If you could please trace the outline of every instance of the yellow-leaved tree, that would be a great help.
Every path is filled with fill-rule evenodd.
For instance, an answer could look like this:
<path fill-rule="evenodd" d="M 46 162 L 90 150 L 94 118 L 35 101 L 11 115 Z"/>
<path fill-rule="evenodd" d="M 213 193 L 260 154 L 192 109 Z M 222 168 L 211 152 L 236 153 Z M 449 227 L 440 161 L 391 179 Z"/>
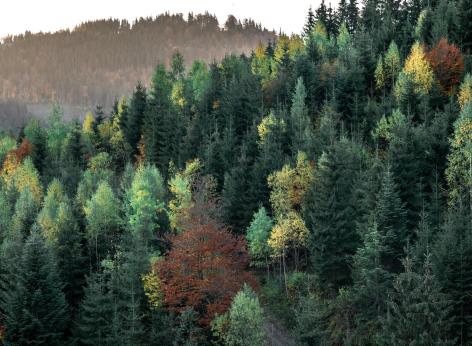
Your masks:
<path fill-rule="evenodd" d="M 202 166 L 200 160 L 196 159 L 186 163 L 185 169 L 181 172 L 177 172 L 169 181 L 169 189 L 173 196 L 173 197 L 169 202 L 169 217 L 171 226 L 174 231 L 179 232 L 181 231 L 181 225 L 187 223 L 189 216 L 189 211 L 192 206 L 192 186 Z"/>
<path fill-rule="evenodd" d="M 427 94 L 430 90 L 433 85 L 434 80 L 433 71 L 426 57 L 425 51 L 423 46 L 417 41 L 412 47 L 411 51 L 405 62 L 403 72 L 410 75 L 415 85 L 415 92 L 422 94 Z"/>
<path fill-rule="evenodd" d="M 305 153 L 299 152 L 297 156 L 295 167 L 286 165 L 279 171 L 275 172 L 268 177 L 268 184 L 271 189 L 270 200 L 276 221 L 269 238 L 268 243 L 273 252 L 275 257 L 280 258 L 284 273 L 285 285 L 287 290 L 286 271 L 286 258 L 289 251 L 293 251 L 296 269 L 298 266 L 298 251 L 305 246 L 307 241 L 309 232 L 300 214 L 304 198 L 313 180 L 314 174 L 314 169 L 312 164 L 307 158 Z"/>
<path fill-rule="evenodd" d="M 468 73 L 465 77 L 463 83 L 461 84 L 458 99 L 461 109 L 463 109 L 466 104 L 471 101 L 472 101 L 472 75 Z"/>

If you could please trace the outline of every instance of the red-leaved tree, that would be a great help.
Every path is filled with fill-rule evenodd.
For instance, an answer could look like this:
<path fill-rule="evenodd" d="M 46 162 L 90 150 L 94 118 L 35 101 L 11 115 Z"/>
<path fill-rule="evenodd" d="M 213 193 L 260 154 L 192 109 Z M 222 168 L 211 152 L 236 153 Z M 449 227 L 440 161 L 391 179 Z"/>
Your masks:
<path fill-rule="evenodd" d="M 427 58 L 440 85 L 443 92 L 449 95 L 454 91 L 454 86 L 458 85 L 464 72 L 464 67 L 463 58 L 459 48 L 453 44 L 449 44 L 446 38 L 442 38 L 427 54 Z"/>
<path fill-rule="evenodd" d="M 164 303 L 169 310 L 180 312 L 190 307 L 194 309 L 199 315 L 199 323 L 204 327 L 208 327 L 216 314 L 221 314 L 227 311 L 233 298 L 245 282 L 255 287 L 256 283 L 254 276 L 246 270 L 249 264 L 246 241 L 242 238 L 234 235 L 215 218 L 201 217 L 205 214 L 217 209 L 217 201 L 207 197 L 200 201 L 195 197 L 191 213 L 191 217 L 184 230 L 179 234 L 171 237 L 171 249 L 164 260 L 157 264 L 161 287 L 164 299 Z M 197 190 L 196 195 L 200 195 Z"/>

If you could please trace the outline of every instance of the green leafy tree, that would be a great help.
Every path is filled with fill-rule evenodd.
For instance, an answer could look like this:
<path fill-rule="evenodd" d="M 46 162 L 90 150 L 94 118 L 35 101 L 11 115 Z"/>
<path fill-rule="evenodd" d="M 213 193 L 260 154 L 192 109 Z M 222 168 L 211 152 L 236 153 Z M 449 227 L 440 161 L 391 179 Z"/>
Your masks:
<path fill-rule="evenodd" d="M 84 237 L 80 231 L 69 199 L 63 190 L 62 184 L 55 178 L 50 184 L 43 202 L 43 206 L 37 217 L 36 222 L 47 245 L 51 248 L 57 259 L 57 265 L 59 273 L 63 283 L 65 284 L 64 291 L 68 302 L 73 310 L 77 307 L 82 295 L 82 287 L 85 283 L 84 279 L 85 271 L 85 258 L 83 254 L 82 244 Z"/>
<path fill-rule="evenodd" d="M 289 123 L 291 135 L 291 146 L 292 156 L 295 156 L 300 151 L 308 152 L 310 151 L 313 139 L 313 128 L 310 120 L 308 116 L 305 104 L 306 94 L 306 90 L 301 76 L 297 81 L 297 82 L 293 96 Z"/>
<path fill-rule="evenodd" d="M 98 186 L 96 191 L 87 202 L 84 210 L 86 221 L 86 231 L 88 239 L 89 254 L 98 267 L 102 259 L 105 259 L 109 251 L 118 244 L 118 239 L 120 227 L 120 213 L 119 203 L 113 191 L 107 182 L 101 182 Z"/>
<path fill-rule="evenodd" d="M 197 159 L 192 161 L 187 162 L 185 168 L 182 172 L 178 172 L 168 181 L 169 190 L 173 196 L 170 200 L 168 204 L 170 224 L 173 229 L 178 232 L 182 231 L 181 225 L 187 223 L 189 216 L 188 212 L 193 205 L 192 196 L 192 190 L 195 180 L 198 176 L 202 167 L 201 161 Z"/>
<path fill-rule="evenodd" d="M 137 170 L 130 188 L 127 193 L 127 204 L 126 211 L 129 228 L 133 236 L 148 243 L 156 237 L 156 232 L 159 227 L 159 216 L 165 212 L 164 207 L 164 200 L 165 194 L 163 178 L 155 166 L 140 166 Z"/>
<path fill-rule="evenodd" d="M 401 70 L 401 62 L 399 50 L 397 45 L 393 40 L 390 44 L 384 59 L 385 70 L 386 78 L 388 78 L 390 86 L 393 88 L 395 84 L 396 79 Z"/>
<path fill-rule="evenodd" d="M 63 110 L 58 105 L 54 105 L 51 115 L 47 118 L 48 126 L 46 137 L 46 142 L 47 158 L 45 168 L 45 172 L 48 177 L 54 177 L 56 173 L 60 171 L 62 149 L 68 133 L 68 129 L 63 120 Z"/>
<path fill-rule="evenodd" d="M 212 330 L 220 339 L 224 340 L 224 344 L 230 346 L 258 346 L 266 345 L 266 335 L 263 325 L 264 321 L 263 312 L 256 294 L 249 286 L 245 285 L 242 290 L 238 292 L 234 298 L 229 310 L 226 314 L 216 318 L 212 324 Z"/>
<path fill-rule="evenodd" d="M 266 211 L 265 207 L 260 207 L 258 211 L 254 215 L 251 223 L 246 231 L 246 237 L 248 241 L 249 249 L 249 253 L 251 257 L 251 262 L 257 266 L 266 266 L 268 275 L 269 273 L 269 258 L 271 251 L 268 242 L 273 225 L 273 221 Z"/>
<path fill-rule="evenodd" d="M 450 203 L 468 206 L 472 211 L 472 136 L 472 102 L 467 102 L 463 108 L 459 117 L 454 124 L 454 135 L 451 141 L 451 151 L 448 157 L 448 166 L 446 172 L 447 180 L 450 187 L 449 194 Z"/>

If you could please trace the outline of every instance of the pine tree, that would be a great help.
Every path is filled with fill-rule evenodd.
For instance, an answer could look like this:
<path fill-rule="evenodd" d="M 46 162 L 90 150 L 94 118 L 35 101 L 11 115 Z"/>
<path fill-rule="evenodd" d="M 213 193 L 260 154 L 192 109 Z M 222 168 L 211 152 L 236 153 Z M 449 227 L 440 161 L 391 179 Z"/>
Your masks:
<path fill-rule="evenodd" d="M 63 345 L 65 341 L 64 333 L 68 323 L 68 310 L 64 295 L 61 290 L 62 285 L 52 256 L 38 232 L 33 232 L 26 241 L 14 284 L 6 291 L 2 291 L 2 306 L 4 306 L 5 322 L 6 329 L 5 334 L 5 342 L 9 345 L 23 345 L 27 344 L 40 345 Z"/>

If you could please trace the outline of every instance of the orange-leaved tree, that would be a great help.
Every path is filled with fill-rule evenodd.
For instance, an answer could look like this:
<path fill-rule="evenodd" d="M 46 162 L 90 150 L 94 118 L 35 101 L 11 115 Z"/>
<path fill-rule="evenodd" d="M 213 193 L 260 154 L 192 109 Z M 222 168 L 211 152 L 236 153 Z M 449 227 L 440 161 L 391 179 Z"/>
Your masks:
<path fill-rule="evenodd" d="M 3 163 L 2 172 L 3 176 L 10 176 L 17 168 L 22 163 L 25 158 L 31 154 L 32 150 L 32 145 L 27 139 L 23 139 L 22 143 L 18 148 L 10 150 L 7 154 L 5 159 Z"/>
<path fill-rule="evenodd" d="M 252 274 L 246 271 L 249 264 L 246 241 L 241 237 L 233 235 L 227 227 L 220 223 L 216 216 L 203 218 L 203 214 L 211 214 L 218 209 L 217 200 L 210 197 L 207 193 L 203 199 L 201 191 L 194 191 L 194 202 L 190 212 L 191 216 L 180 233 L 170 238 L 171 248 L 164 261 L 157 262 L 164 304 L 169 310 L 181 312 L 191 307 L 199 316 L 199 323 L 204 327 L 208 327 L 216 314 L 222 314 L 226 312 L 235 296 L 245 283 L 255 286 L 256 282 Z M 200 183 L 200 188 L 208 187 L 208 181 Z"/>
<path fill-rule="evenodd" d="M 430 64 L 443 92 L 449 95 L 454 92 L 454 87 L 460 83 L 464 70 L 464 64 L 462 55 L 459 48 L 453 44 L 449 44 L 447 38 L 443 38 L 427 53 L 426 57 Z"/>

